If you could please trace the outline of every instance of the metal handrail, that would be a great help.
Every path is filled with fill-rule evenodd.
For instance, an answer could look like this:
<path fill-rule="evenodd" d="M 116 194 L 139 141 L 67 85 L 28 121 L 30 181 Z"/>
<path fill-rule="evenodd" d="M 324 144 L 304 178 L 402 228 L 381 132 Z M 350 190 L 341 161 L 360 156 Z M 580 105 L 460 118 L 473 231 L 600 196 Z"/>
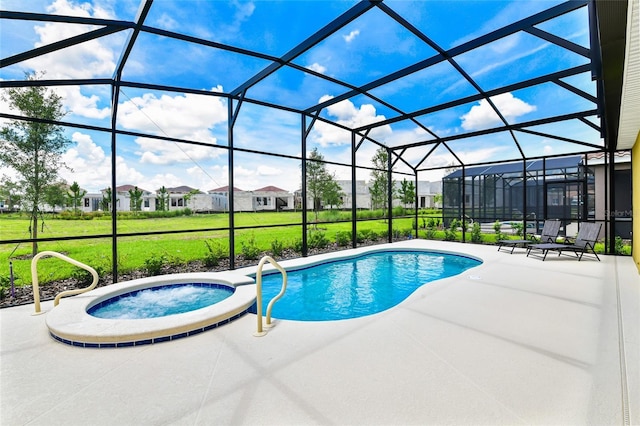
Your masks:
<path fill-rule="evenodd" d="M 99 280 L 98 273 L 91 267 L 57 252 L 49 251 L 44 251 L 35 255 L 32 260 L 31 265 L 32 284 L 33 288 L 35 311 L 34 315 L 41 314 L 40 301 L 39 286 L 37 270 L 37 263 L 40 258 L 47 256 L 51 256 L 59 258 L 78 267 L 86 270 L 92 274 L 93 278 L 92 284 L 88 287 L 64 291 L 57 294 L 54 300 L 54 306 L 58 305 L 61 298 L 67 296 L 79 294 L 89 291 L 95 288 Z"/>
<path fill-rule="evenodd" d="M 277 269 L 280 271 L 283 276 L 283 284 L 280 291 L 269 303 L 267 307 L 266 320 L 266 327 L 271 327 L 271 313 L 274 303 L 284 295 L 287 285 L 287 274 L 284 268 L 281 267 L 274 259 L 269 256 L 264 256 L 259 262 L 256 274 L 256 302 L 257 324 L 257 330 L 254 334 L 254 336 L 259 337 L 263 336 L 267 333 L 263 331 L 262 314 L 262 271 L 264 264 L 268 261 Z"/>

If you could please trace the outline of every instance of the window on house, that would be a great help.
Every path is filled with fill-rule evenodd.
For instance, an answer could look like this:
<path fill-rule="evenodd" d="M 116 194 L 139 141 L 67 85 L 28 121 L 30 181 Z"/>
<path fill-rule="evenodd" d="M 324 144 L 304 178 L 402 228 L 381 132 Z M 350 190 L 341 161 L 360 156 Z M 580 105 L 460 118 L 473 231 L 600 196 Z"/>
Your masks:
<path fill-rule="evenodd" d="M 89 207 L 90 205 L 90 200 L 87 198 L 85 198 L 84 201 L 84 207 Z"/>

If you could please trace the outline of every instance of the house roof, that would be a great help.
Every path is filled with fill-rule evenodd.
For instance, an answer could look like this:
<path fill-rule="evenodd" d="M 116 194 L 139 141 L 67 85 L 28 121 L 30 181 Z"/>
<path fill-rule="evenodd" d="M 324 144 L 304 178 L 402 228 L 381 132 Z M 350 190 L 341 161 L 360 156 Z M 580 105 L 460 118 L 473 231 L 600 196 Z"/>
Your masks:
<path fill-rule="evenodd" d="M 188 186 L 182 185 L 184 186 L 180 186 L 171 188 L 166 188 L 166 190 L 170 193 L 189 193 L 190 191 L 197 190 L 197 189 Z"/>
<path fill-rule="evenodd" d="M 223 186 L 218 188 L 209 190 L 208 192 L 228 192 L 229 190 L 229 186 L 227 185 L 228 186 Z M 234 186 L 233 188 L 234 192 L 243 192 L 243 190 Z"/>
<path fill-rule="evenodd" d="M 289 192 L 285 190 L 277 187 L 275 186 L 267 186 L 262 188 L 253 190 L 256 192 Z"/>
<path fill-rule="evenodd" d="M 132 190 L 137 187 L 134 185 L 126 184 L 124 185 L 123 185 L 116 187 L 116 192 L 129 192 L 127 191 Z M 151 193 L 151 192 L 140 187 L 137 188 L 142 191 L 144 192 L 142 193 Z"/>

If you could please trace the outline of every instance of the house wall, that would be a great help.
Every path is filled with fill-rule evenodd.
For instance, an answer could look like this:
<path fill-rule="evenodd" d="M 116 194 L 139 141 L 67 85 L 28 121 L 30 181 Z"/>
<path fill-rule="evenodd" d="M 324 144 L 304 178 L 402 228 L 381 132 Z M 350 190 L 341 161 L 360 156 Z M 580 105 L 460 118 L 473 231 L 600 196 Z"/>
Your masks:
<path fill-rule="evenodd" d="M 640 220 L 637 212 L 640 212 L 640 197 L 638 197 L 638 191 L 640 188 L 640 132 L 632 149 L 631 159 L 632 165 L 632 206 L 633 216 L 632 251 L 633 259 L 640 273 Z"/>
<path fill-rule="evenodd" d="M 234 191 L 234 211 L 254 211 L 253 198 L 253 193 L 249 192 L 243 192 L 239 193 Z"/>

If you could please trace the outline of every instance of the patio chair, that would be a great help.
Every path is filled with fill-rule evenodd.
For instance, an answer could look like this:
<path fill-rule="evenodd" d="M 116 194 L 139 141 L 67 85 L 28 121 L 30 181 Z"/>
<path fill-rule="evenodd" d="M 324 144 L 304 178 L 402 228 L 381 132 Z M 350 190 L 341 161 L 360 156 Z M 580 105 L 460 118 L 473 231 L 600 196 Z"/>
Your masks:
<path fill-rule="evenodd" d="M 560 227 L 560 221 L 556 219 L 552 219 L 548 220 L 545 220 L 540 238 L 536 240 L 534 235 L 530 235 L 530 239 L 508 240 L 502 240 L 498 241 L 498 252 L 504 247 L 502 246 L 511 247 L 510 253 L 512 254 L 515 248 L 519 245 L 528 249 L 528 246 L 533 243 L 555 243 L 559 233 Z"/>
<path fill-rule="evenodd" d="M 533 249 L 542 251 L 542 260 L 544 261 L 549 251 L 558 251 L 559 257 L 563 251 L 571 251 L 577 256 L 578 260 L 581 260 L 584 254 L 590 252 L 595 255 L 596 260 L 601 261 L 594 248 L 600 232 L 602 224 L 600 223 L 590 223 L 586 222 L 581 224 L 581 226 L 577 236 L 574 242 L 571 242 L 568 238 L 564 244 L 552 243 L 530 244 L 527 250 L 527 258 Z"/>

